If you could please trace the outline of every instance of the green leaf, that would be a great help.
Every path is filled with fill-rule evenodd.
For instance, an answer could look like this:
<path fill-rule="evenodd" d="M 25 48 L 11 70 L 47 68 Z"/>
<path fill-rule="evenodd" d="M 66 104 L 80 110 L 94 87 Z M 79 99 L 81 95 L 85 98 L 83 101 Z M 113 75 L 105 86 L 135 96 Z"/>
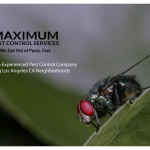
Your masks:
<path fill-rule="evenodd" d="M 102 126 L 98 132 L 99 133 L 94 132 L 86 142 L 84 145 L 97 146 L 143 146 L 150 145 L 150 89 L 149 89 L 136 100 L 131 106 L 129 102 L 126 103 L 116 111 L 110 119 Z"/>

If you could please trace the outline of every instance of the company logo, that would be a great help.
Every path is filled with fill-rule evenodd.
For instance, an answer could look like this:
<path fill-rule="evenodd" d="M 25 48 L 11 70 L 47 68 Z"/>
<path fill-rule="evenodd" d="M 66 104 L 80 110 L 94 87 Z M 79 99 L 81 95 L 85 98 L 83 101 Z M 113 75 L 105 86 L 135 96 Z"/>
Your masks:
<path fill-rule="evenodd" d="M 4 32 L 1 31 L 0 34 L 0 45 L 6 45 L 4 44 L 9 45 L 59 45 L 58 35 L 58 31 L 57 31 L 53 33 L 52 33 L 48 31 L 49 32 L 44 31 L 46 32 L 36 31 L 31 33 L 27 31 L 26 32 L 24 31 L 14 32 L 16 31 L 10 32 L 8 31 L 4 33 Z"/>

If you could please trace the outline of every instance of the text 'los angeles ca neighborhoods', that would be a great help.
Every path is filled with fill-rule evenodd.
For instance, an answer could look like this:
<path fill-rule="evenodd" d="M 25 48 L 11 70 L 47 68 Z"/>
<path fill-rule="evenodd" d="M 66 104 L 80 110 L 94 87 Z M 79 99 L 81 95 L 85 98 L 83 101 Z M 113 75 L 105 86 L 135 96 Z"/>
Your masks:
<path fill-rule="evenodd" d="M 77 63 L 62 63 L 58 62 L 48 63 L 41 62 L 37 63 L 30 62 L 22 63 L 15 63 L 17 62 L 10 63 L 2 62 L 0 65 L 0 73 L 14 73 L 18 74 L 23 73 L 40 73 L 44 74 L 49 73 L 70 73 L 70 68 L 75 68 L 77 67 Z M 50 68 L 51 66 L 52 68 L 52 69 Z"/>

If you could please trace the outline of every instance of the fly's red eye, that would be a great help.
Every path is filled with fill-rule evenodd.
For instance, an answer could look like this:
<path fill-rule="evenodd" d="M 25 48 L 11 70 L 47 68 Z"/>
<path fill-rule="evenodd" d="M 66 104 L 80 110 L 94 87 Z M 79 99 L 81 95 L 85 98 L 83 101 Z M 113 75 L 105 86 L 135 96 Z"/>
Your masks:
<path fill-rule="evenodd" d="M 77 107 L 77 111 L 79 115 L 79 107 L 80 103 L 78 103 Z"/>
<path fill-rule="evenodd" d="M 92 106 L 88 101 L 84 100 L 83 101 L 82 100 L 80 104 L 80 108 L 82 112 L 82 113 L 88 116 L 92 116 L 93 114 L 93 107 Z M 78 105 L 79 105 L 79 104 L 78 103 Z"/>

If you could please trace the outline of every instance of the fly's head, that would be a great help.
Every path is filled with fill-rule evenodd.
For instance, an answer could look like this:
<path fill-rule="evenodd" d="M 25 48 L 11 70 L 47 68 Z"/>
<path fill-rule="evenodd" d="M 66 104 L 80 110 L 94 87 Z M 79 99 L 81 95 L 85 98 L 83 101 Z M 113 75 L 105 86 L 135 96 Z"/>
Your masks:
<path fill-rule="evenodd" d="M 77 107 L 77 111 L 79 115 L 80 118 L 80 122 L 82 122 L 82 121 L 87 125 L 91 124 L 91 122 L 95 116 L 94 110 L 95 111 L 92 105 L 91 106 L 91 102 L 90 104 L 87 100 L 82 100 L 82 101 L 78 103 Z"/>

